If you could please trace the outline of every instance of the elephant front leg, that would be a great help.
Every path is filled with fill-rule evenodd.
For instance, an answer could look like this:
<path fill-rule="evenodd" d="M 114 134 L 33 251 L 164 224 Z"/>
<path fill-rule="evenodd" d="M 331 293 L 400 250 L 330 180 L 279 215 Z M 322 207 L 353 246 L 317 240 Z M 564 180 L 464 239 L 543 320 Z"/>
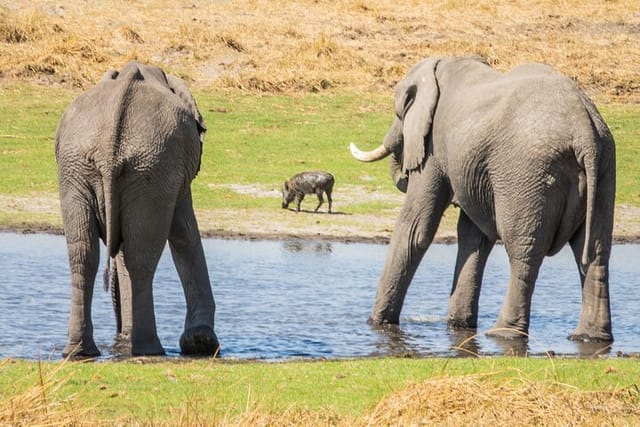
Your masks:
<path fill-rule="evenodd" d="M 196 219 L 193 211 L 190 191 L 176 208 L 169 238 L 170 249 L 184 290 L 187 308 L 184 331 L 180 339 L 180 346 L 183 354 L 194 355 L 215 355 L 219 350 L 219 343 L 214 328 L 215 305 L 204 254 Z"/>
<path fill-rule="evenodd" d="M 410 177 L 406 198 L 393 232 L 384 269 L 378 287 L 375 301 L 370 320 L 374 324 L 398 324 L 401 311 L 408 288 L 422 258 L 433 240 L 443 214 L 450 201 L 450 190 L 443 177 L 429 159 L 423 170 L 414 172 Z"/>
<path fill-rule="evenodd" d="M 461 209 L 457 227 L 458 245 L 458 252 L 452 289 L 449 304 L 448 325 L 453 328 L 465 328 L 476 329 L 477 325 L 479 298 L 483 273 L 487 260 L 495 242 L 484 235 L 480 230 Z"/>

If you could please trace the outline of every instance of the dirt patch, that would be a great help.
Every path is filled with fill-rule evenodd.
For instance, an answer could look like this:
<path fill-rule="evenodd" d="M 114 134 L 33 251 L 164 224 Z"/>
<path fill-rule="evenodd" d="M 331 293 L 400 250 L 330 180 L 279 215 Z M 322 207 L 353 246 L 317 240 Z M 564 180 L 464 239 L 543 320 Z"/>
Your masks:
<path fill-rule="evenodd" d="M 202 209 L 196 211 L 201 234 L 205 237 L 278 240 L 295 239 L 327 240 L 331 241 L 388 243 L 404 196 L 377 192 L 368 192 L 357 186 L 341 186 L 341 197 L 352 192 L 358 195 L 359 202 L 380 200 L 397 204 L 395 209 L 382 209 L 378 215 L 351 213 L 348 202 L 336 202 L 333 215 L 322 210 L 318 213 L 303 209 L 299 214 L 293 210 L 279 208 L 279 193 L 266 187 L 249 185 L 245 186 L 229 185 L 225 188 L 261 197 L 274 198 L 274 207 L 268 210 L 250 209 Z M 62 233 L 62 227 L 58 196 L 54 194 L 31 196 L 0 195 L 0 230 L 27 232 Z M 621 205 L 616 207 L 614 231 L 614 241 L 618 243 L 640 242 L 640 207 Z M 451 207 L 445 214 L 435 239 L 438 242 L 454 242 L 456 238 L 457 209 Z"/>

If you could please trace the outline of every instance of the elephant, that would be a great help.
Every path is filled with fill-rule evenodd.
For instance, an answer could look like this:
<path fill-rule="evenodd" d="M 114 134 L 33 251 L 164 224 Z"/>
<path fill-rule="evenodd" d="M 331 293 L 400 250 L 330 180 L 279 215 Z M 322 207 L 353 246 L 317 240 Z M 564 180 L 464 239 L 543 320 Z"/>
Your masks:
<path fill-rule="evenodd" d="M 592 101 L 573 81 L 544 64 L 524 64 L 504 73 L 495 70 L 482 57 L 429 57 L 416 64 L 395 87 L 395 117 L 381 145 L 370 151 L 361 151 L 351 142 L 351 154 L 360 161 L 371 162 L 390 156 L 391 175 L 398 189 L 407 194 L 395 224 L 370 319 L 373 325 L 397 324 L 407 290 L 419 264 L 433 240 L 445 209 L 451 204 L 459 207 L 457 230 L 458 250 L 448 309 L 448 327 L 477 329 L 479 298 L 483 272 L 490 252 L 497 241 L 502 241 L 509 259 L 510 275 L 506 296 L 495 324 L 486 335 L 509 339 L 526 336 L 529 326 L 533 290 L 543 258 L 556 254 L 566 243 L 570 245 L 579 271 L 582 288 L 582 307 L 577 327 L 568 338 L 579 341 L 613 341 L 608 283 L 615 194 L 615 145 L 611 132 Z"/>
<path fill-rule="evenodd" d="M 167 240 L 185 295 L 187 311 L 184 330 L 180 338 L 181 353 L 189 355 L 214 355 L 220 348 L 214 329 L 215 303 L 197 223 L 192 204 L 191 182 L 199 172 L 205 123 L 187 86 L 181 79 L 164 73 L 159 67 L 131 61 L 120 70 L 109 70 L 95 86 L 78 96 L 66 109 L 58 125 L 55 138 L 55 153 L 58 169 L 60 203 L 71 275 L 71 304 L 68 328 L 68 340 L 62 354 L 71 357 L 94 357 L 101 354 L 93 339 L 91 304 L 100 255 L 100 239 L 106 246 L 105 291 L 111 286 L 117 323 L 116 350 L 123 355 L 163 355 L 164 351 L 157 334 L 153 300 L 152 280 Z"/>

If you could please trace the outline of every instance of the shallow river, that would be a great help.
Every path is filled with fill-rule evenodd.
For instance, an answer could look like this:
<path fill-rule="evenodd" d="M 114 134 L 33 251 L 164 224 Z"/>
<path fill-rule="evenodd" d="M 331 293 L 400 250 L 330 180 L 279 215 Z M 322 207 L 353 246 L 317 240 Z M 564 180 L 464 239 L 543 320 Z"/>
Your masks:
<path fill-rule="evenodd" d="M 203 241 L 217 305 L 216 329 L 221 345 L 223 358 L 278 360 L 294 358 L 343 358 L 388 355 L 425 356 L 499 355 L 513 353 L 543 354 L 550 349 L 557 354 L 588 356 L 598 353 L 640 353 L 640 261 L 640 245 L 615 245 L 610 263 L 614 342 L 612 348 L 569 342 L 566 337 L 576 327 L 580 306 L 580 289 L 578 273 L 570 251 L 566 247 L 560 254 L 545 260 L 535 289 L 529 343 L 499 342 L 484 335 L 496 319 L 505 293 L 508 276 L 508 264 L 503 248 L 496 246 L 487 265 L 480 303 L 479 328 L 475 337 L 462 336 L 446 329 L 446 310 L 456 252 L 456 245 L 433 245 L 423 260 L 406 297 L 400 328 L 394 331 L 379 331 L 366 324 L 388 245 L 333 243 L 309 241 L 253 241 L 208 239 Z M 70 291 L 66 248 L 63 236 L 0 233 L 0 358 L 58 359 L 65 343 Z M 179 357 L 178 339 L 182 331 L 185 312 L 184 298 L 169 252 L 165 251 L 156 274 L 154 286 L 158 332 L 169 357 Z M 95 339 L 105 358 L 110 357 L 115 330 L 115 322 L 109 296 L 97 282 L 93 303 Z"/>

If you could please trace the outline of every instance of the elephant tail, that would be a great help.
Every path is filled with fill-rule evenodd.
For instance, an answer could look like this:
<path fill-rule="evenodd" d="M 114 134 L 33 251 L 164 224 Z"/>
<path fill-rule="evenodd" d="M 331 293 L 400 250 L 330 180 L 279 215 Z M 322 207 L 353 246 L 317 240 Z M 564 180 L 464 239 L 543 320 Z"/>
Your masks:
<path fill-rule="evenodd" d="M 111 292 L 112 304 L 114 311 L 116 322 L 116 329 L 118 335 L 122 332 L 122 317 L 121 308 L 120 289 L 119 282 L 117 274 L 117 264 L 114 262 L 111 269 Z"/>
<path fill-rule="evenodd" d="M 120 229 L 117 215 L 118 207 L 117 199 L 114 195 L 115 191 L 115 181 L 114 174 L 108 173 L 103 176 L 104 205 L 105 211 L 105 231 L 106 257 L 106 264 L 103 279 L 104 290 L 108 292 L 111 281 L 110 274 L 116 274 L 116 269 L 111 270 L 111 259 L 115 257 L 119 248 L 119 237 Z"/>
<path fill-rule="evenodd" d="M 598 149 L 595 145 L 585 150 L 582 160 L 586 178 L 586 209 L 585 226 L 584 243 L 581 261 L 581 271 L 586 274 L 586 269 L 590 261 L 591 242 L 594 214 L 596 206 L 597 179 L 598 173 Z"/>

